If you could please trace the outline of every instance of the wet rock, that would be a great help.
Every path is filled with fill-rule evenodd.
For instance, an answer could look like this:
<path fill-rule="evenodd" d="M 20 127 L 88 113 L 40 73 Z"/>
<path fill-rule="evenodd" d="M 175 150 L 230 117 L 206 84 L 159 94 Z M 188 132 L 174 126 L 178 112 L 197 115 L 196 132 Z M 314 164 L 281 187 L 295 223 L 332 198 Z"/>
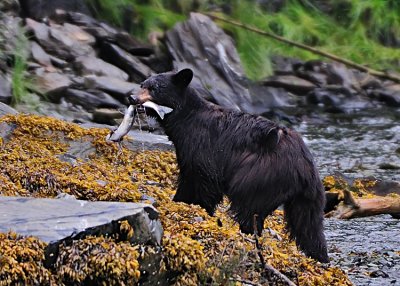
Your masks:
<path fill-rule="evenodd" d="M 343 86 L 347 88 L 351 88 L 353 85 L 357 85 L 358 84 L 355 80 L 355 76 L 352 70 L 348 69 L 345 65 L 339 63 L 334 62 L 323 65 L 325 69 L 324 72 L 326 73 L 327 77 L 327 84 L 334 85 L 339 85 Z"/>
<path fill-rule="evenodd" d="M 28 17 L 33 18 L 37 20 L 41 20 L 43 18 L 48 17 L 54 14 L 57 9 L 60 9 L 68 11 L 74 11 L 79 12 L 90 15 L 91 14 L 87 6 L 84 1 L 78 0 L 19 0 L 22 9 L 22 13 L 24 17 Z"/>
<path fill-rule="evenodd" d="M 6 115 L 11 114 L 9 115 L 13 115 L 18 114 L 18 111 L 8 105 L 1 102 L 0 103 L 0 117 Z"/>
<path fill-rule="evenodd" d="M 121 48 L 114 44 L 108 43 L 104 43 L 101 48 L 100 57 L 109 62 L 122 69 L 129 74 L 130 80 L 136 82 L 141 82 L 151 75 L 153 72 L 149 67 L 145 65 L 138 59 Z"/>
<path fill-rule="evenodd" d="M 49 40 L 49 26 L 46 25 L 46 24 L 38 22 L 32 19 L 27 18 L 25 21 L 26 23 L 26 28 L 29 30 L 27 31 L 33 33 L 33 36 L 42 44 Z"/>
<path fill-rule="evenodd" d="M 376 89 L 378 90 L 374 90 L 369 94 L 371 95 L 377 99 L 387 104 L 387 106 L 396 107 L 400 107 L 400 91 L 391 90 L 383 89 Z"/>
<path fill-rule="evenodd" d="M 74 64 L 75 68 L 76 68 L 80 75 L 92 75 L 112 77 L 117 78 L 123 80 L 128 80 L 129 75 L 122 70 L 94 56 L 86 57 L 88 56 L 82 56 L 77 58 Z"/>
<path fill-rule="evenodd" d="M 108 108 L 120 108 L 124 106 L 124 105 L 114 98 L 106 93 L 98 90 L 89 90 L 85 91 L 76 89 L 68 88 L 65 92 L 65 100 L 71 103 L 75 104 L 80 105 L 89 111 L 93 111 L 94 109 L 103 107 Z"/>
<path fill-rule="evenodd" d="M 21 22 L 22 22 L 21 18 L 12 16 L 8 14 L 4 14 L 0 12 L 0 39 L 7 39 L 0 41 L 0 69 L 5 71 L 9 68 L 5 64 L 8 58 L 14 54 L 16 49 L 19 36 L 21 32 Z"/>
<path fill-rule="evenodd" d="M 142 150 L 159 150 L 170 151 L 175 149 L 171 141 L 169 141 L 168 137 L 164 135 L 156 135 L 148 132 L 133 130 L 128 132 L 127 136 L 135 140 L 124 140 L 123 145 L 127 148 L 133 151 Z"/>
<path fill-rule="evenodd" d="M 191 84 L 200 90 L 200 94 L 211 97 L 212 101 L 229 108 L 251 112 L 252 108 L 251 97 L 246 85 L 244 73 L 239 57 L 232 39 L 208 17 L 197 13 L 191 13 L 189 20 L 178 24 L 166 34 L 166 42 L 168 49 L 174 60 L 174 65 L 175 69 L 190 68 L 194 70 L 194 79 Z"/>
<path fill-rule="evenodd" d="M 52 66 L 51 58 L 43 49 L 37 42 L 33 41 L 30 43 L 31 49 L 31 53 L 32 57 L 35 61 L 43 66 L 47 67 Z"/>
<path fill-rule="evenodd" d="M 130 130 L 125 138 L 124 136 L 121 144 L 125 147 L 132 151 L 156 150 L 171 151 L 175 149 L 172 143 L 166 135 L 158 135 L 151 133 L 143 131 L 134 130 Z M 108 128 L 113 131 L 117 127 L 106 125 L 93 123 L 84 123 L 79 126 L 86 128 Z M 123 114 L 119 116 L 123 117 Z"/>
<path fill-rule="evenodd" d="M 400 182 L 396 181 L 382 180 L 376 180 L 376 183 L 371 187 L 371 191 L 375 194 L 383 196 L 387 195 L 392 193 L 400 195 Z"/>
<path fill-rule="evenodd" d="M 77 25 L 81 26 L 84 30 L 92 35 L 100 41 L 108 41 L 115 42 L 116 34 L 117 36 L 118 31 L 105 23 L 100 22 L 90 16 L 79 13 L 73 13 L 69 12 L 67 15 L 68 20 Z"/>
<path fill-rule="evenodd" d="M 111 125 L 117 125 L 117 119 L 122 119 L 123 116 L 122 113 L 117 110 L 113 109 L 105 108 L 99 108 L 94 110 L 93 115 L 93 121 L 97 123 Z"/>
<path fill-rule="evenodd" d="M 44 49 L 47 52 L 52 55 L 67 61 L 70 61 L 77 57 L 82 56 L 94 55 L 95 53 L 91 45 L 95 44 L 95 38 L 77 26 L 66 23 L 64 25 L 60 25 L 52 23 L 48 26 L 42 23 L 37 22 L 31 19 L 26 19 L 27 30 L 32 33 L 34 37 Z"/>
<path fill-rule="evenodd" d="M 3 122 L 1 123 L 0 124 L 0 146 L 7 143 L 10 139 L 14 130 L 15 130 L 16 126 Z M 0 113 L 0 117 L 4 115 L 1 114 L 2 112 L 2 103 L 0 103 Z"/>
<path fill-rule="evenodd" d="M 35 91 L 42 95 L 53 102 L 59 103 L 60 99 L 63 95 L 65 91 L 72 83 L 72 82 L 68 76 L 60 73 L 54 72 L 46 73 L 47 72 L 34 76 L 35 87 Z"/>
<path fill-rule="evenodd" d="M 71 141 L 68 141 L 69 146 L 67 151 L 63 154 L 65 158 L 72 158 L 76 160 L 87 161 L 90 159 L 90 156 L 95 154 L 97 149 L 93 146 L 92 141 L 89 137 L 84 137 L 79 139 Z"/>
<path fill-rule="evenodd" d="M 99 89 L 104 91 L 108 93 L 121 102 L 128 105 L 127 98 L 127 93 L 133 90 L 138 90 L 140 89 L 139 85 L 121 80 L 116 78 L 101 76 L 88 75 L 84 77 L 84 83 L 86 88 L 93 89 Z"/>
<path fill-rule="evenodd" d="M 50 34 L 57 44 L 62 46 L 66 49 L 75 57 L 92 55 L 96 54 L 91 46 L 95 43 L 95 38 L 83 30 L 78 26 L 66 23 L 62 26 L 56 25 L 50 25 Z"/>
<path fill-rule="evenodd" d="M 323 107 L 324 111 L 331 113 L 348 113 L 357 110 L 374 107 L 374 104 L 369 101 L 368 99 L 357 94 L 354 94 L 352 90 L 341 86 L 328 86 L 323 88 L 316 88 L 307 94 L 306 99 L 308 103 L 316 105 Z"/>
<path fill-rule="evenodd" d="M 294 74 L 294 66 L 302 65 L 305 63 L 304 62 L 297 59 L 286 57 L 275 55 L 271 57 L 271 61 L 273 65 L 273 69 L 275 74 L 278 75 L 283 75 Z"/>
<path fill-rule="evenodd" d="M 143 202 L 148 202 L 152 205 L 156 207 L 157 204 L 156 199 L 148 195 L 144 194 L 143 194 L 140 199 Z"/>
<path fill-rule="evenodd" d="M 263 114 L 270 111 L 278 112 L 277 108 L 281 108 L 286 107 L 295 106 L 298 99 L 294 94 L 289 93 L 283 88 L 270 87 L 256 84 L 249 86 L 249 90 L 253 97 L 253 112 L 257 114 Z"/>
<path fill-rule="evenodd" d="M 10 104 L 12 100 L 12 95 L 11 82 L 9 78 L 5 75 L 3 75 L 0 71 L 0 103 L 3 103 Z"/>
<path fill-rule="evenodd" d="M 153 48 L 149 45 L 147 45 L 143 44 L 134 38 L 128 33 L 123 31 L 121 31 L 116 34 L 115 40 L 118 46 L 129 52 L 131 54 L 137 56 L 141 56 L 146 57 L 151 55 L 155 52 Z"/>
<path fill-rule="evenodd" d="M 10 197 L 0 197 L 0 232 L 14 231 L 22 235 L 31 236 L 35 236 L 44 241 L 49 243 L 45 251 L 47 266 L 51 266 L 56 260 L 58 255 L 58 248 L 61 243 L 70 243 L 74 240 L 78 239 L 82 239 L 89 235 L 98 236 L 103 235 L 108 236 L 113 235 L 118 235 L 120 231 L 120 221 L 127 220 L 133 229 L 133 236 L 128 239 L 131 243 L 135 243 L 156 245 L 160 244 L 163 230 L 160 222 L 158 219 L 158 212 L 150 205 L 146 204 L 111 202 L 93 202 L 78 200 L 40 199 L 32 198 Z"/>
<path fill-rule="evenodd" d="M 50 56 L 51 62 L 55 67 L 60 68 L 62 69 L 67 67 L 69 63 L 64 60 L 58 58 L 54 56 Z"/>
<path fill-rule="evenodd" d="M 303 95 L 309 92 L 315 88 L 316 86 L 312 83 L 311 82 L 292 75 L 281 75 L 279 76 L 273 76 L 261 81 L 262 84 L 266 86 L 276 87 L 280 87 L 299 95 Z"/>
<path fill-rule="evenodd" d="M 18 12 L 20 7 L 19 2 L 18 0 L 2 0 L 0 4 L 0 11 L 6 12 L 11 11 L 15 13 L 17 13 Z"/>

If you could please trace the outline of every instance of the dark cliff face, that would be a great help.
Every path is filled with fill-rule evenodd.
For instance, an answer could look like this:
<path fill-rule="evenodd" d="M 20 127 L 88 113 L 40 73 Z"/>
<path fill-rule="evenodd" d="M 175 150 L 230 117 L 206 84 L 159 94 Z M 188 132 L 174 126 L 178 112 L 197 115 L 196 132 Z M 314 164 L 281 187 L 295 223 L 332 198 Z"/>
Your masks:
<path fill-rule="evenodd" d="M 82 13 L 88 15 L 92 15 L 85 1 L 81 0 L 48 0 L 44 1 L 32 0 L 20 0 L 20 13 L 22 17 L 32 18 L 37 20 L 41 20 L 50 16 L 54 15 L 57 9 L 65 10 L 66 11 L 77 12 Z"/>

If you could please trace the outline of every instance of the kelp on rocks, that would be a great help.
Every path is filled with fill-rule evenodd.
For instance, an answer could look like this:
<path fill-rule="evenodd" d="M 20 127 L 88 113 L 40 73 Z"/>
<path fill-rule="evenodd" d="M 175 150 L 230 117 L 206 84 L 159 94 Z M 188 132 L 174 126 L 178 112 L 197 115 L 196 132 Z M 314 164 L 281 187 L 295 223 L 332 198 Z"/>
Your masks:
<path fill-rule="evenodd" d="M 64 193 L 73 195 L 78 199 L 152 203 L 157 207 L 164 230 L 162 245 L 163 262 L 160 271 L 173 272 L 171 283 L 178 285 L 241 285 L 241 281 L 246 280 L 255 283 L 265 283 L 254 244 L 253 237 L 241 234 L 237 224 L 227 215 L 228 201 L 221 204 L 215 216 L 211 217 L 200 207 L 171 201 L 175 191 L 178 170 L 174 152 L 140 150 L 134 152 L 105 141 L 108 129 L 85 129 L 73 124 L 51 118 L 29 115 L 0 117 L 0 121 L 15 126 L 11 137 L 0 142 L 0 160 L 2 164 L 0 171 L 0 195 L 15 196 L 54 197 Z M 144 249 L 154 251 L 150 248 L 143 248 L 140 252 L 137 246 L 117 241 L 113 238 L 91 237 L 75 242 L 61 251 L 55 270 L 51 272 L 42 267 L 44 243 L 34 238 L 21 238 L 14 234 L 0 234 L 8 239 L 0 239 L 0 265 L 17 255 L 29 260 L 32 265 L 18 272 L 12 267 L 1 267 L 0 280 L 25 282 L 40 279 L 50 285 L 54 281 L 68 285 L 82 285 L 83 281 L 113 281 L 113 285 L 133 284 L 140 279 L 139 264 Z M 262 253 L 267 262 L 300 285 L 352 285 L 346 275 L 338 268 L 325 266 L 300 254 L 294 243 L 289 241 L 284 226 L 282 212 L 277 211 L 264 222 L 266 230 L 260 240 L 264 247 Z M 61 157 L 67 152 L 73 139 L 88 142 L 93 146 L 93 150 L 84 158 L 69 162 Z M 108 271 L 100 273 L 95 272 L 99 264 Z M 26 241 L 18 247 L 13 246 L 19 241 Z M 13 248 L 13 255 L 8 251 Z"/>

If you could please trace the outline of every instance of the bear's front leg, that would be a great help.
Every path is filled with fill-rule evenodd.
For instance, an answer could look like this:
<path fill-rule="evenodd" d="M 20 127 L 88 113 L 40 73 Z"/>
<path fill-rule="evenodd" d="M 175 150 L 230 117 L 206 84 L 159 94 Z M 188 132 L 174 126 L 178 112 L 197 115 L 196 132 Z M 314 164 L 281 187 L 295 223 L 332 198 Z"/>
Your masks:
<path fill-rule="evenodd" d="M 178 188 L 176 193 L 172 201 L 179 202 L 183 202 L 189 204 L 196 204 L 200 206 L 206 210 L 208 214 L 212 216 L 214 213 L 217 205 L 221 202 L 223 198 L 223 194 L 217 191 L 213 191 L 212 186 L 209 182 L 205 182 L 197 179 L 197 180 L 192 179 L 190 180 L 186 177 L 180 175 L 178 182 Z"/>

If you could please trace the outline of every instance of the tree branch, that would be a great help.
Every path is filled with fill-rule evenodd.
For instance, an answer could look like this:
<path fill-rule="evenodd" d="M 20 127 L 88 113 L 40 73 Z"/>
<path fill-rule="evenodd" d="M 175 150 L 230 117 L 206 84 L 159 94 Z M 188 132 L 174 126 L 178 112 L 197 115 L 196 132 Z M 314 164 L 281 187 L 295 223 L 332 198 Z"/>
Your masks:
<path fill-rule="evenodd" d="M 391 80 L 395 82 L 400 83 L 400 76 L 372 69 L 365 66 L 340 57 L 330 53 L 326 52 L 320 50 L 307 45 L 296 42 L 274 34 L 269 32 L 267 32 L 251 26 L 249 26 L 240 22 L 224 18 L 211 13 L 206 13 L 204 14 L 210 17 L 210 18 L 224 22 L 264 36 L 269 37 L 292 46 L 293 46 L 309 51 L 313 53 L 330 59 L 344 64 L 350 67 L 367 73 L 371 75 L 379 77 L 385 79 Z"/>
<path fill-rule="evenodd" d="M 257 251 L 258 256 L 259 256 L 262 267 L 268 274 L 269 277 L 275 276 L 279 279 L 283 281 L 289 286 L 297 286 L 290 279 L 278 270 L 272 266 L 268 264 L 266 264 L 264 258 L 262 254 L 262 249 L 260 245 L 257 237 L 258 235 L 257 223 L 257 219 L 258 215 L 256 213 L 253 218 L 253 228 L 255 240 L 255 244 Z"/>

